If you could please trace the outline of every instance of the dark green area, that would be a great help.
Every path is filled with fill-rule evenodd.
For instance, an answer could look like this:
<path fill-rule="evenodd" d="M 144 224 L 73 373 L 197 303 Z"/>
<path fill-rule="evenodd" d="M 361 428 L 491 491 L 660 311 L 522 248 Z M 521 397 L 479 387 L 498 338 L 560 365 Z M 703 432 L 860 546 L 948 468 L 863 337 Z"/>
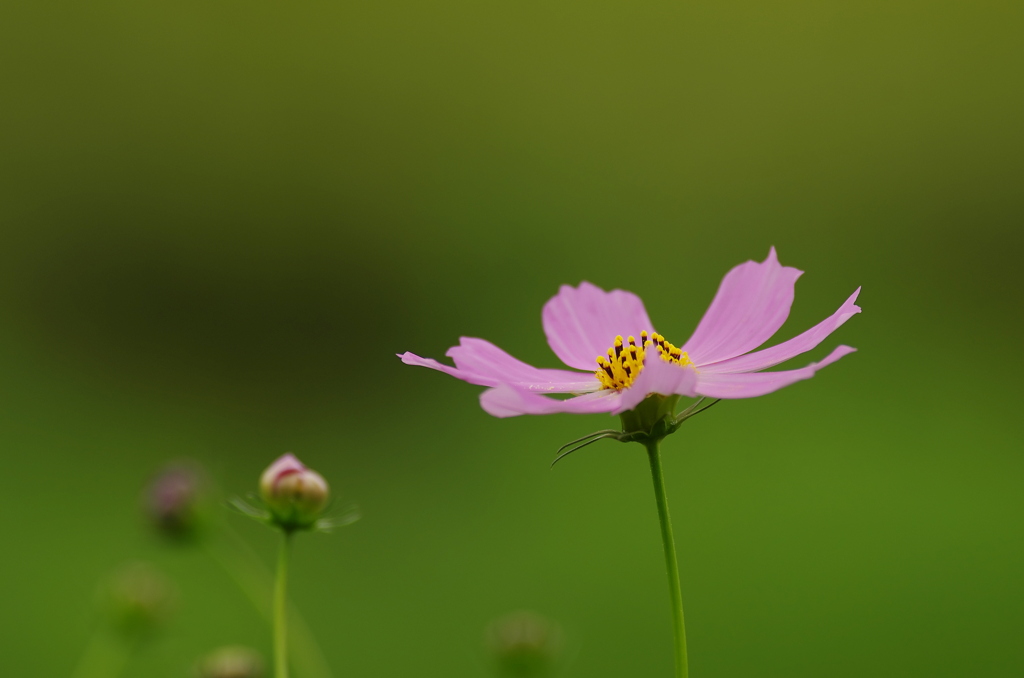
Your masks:
<path fill-rule="evenodd" d="M 67 676 L 94 633 L 96 583 L 126 560 L 149 559 L 178 583 L 178 609 L 165 634 L 132 660 L 125 675 L 184 676 L 197 656 L 228 642 L 269 650 L 269 630 L 223 573 L 199 551 L 169 548 L 148 534 L 138 511 L 140 488 L 165 461 L 186 456 L 203 462 L 226 494 L 245 494 L 276 455 L 292 450 L 363 510 L 364 520 L 331 536 L 302 535 L 294 550 L 292 590 L 339 677 L 485 676 L 484 629 L 491 619 L 521 607 L 545 613 L 565 629 L 566 677 L 670 676 L 670 619 L 655 506 L 643 447 L 603 441 L 547 469 L 558 445 L 615 422 L 605 416 L 492 419 L 476 406 L 477 388 L 396 360 L 406 350 L 437 358 L 462 335 L 485 337 L 534 365 L 558 366 L 541 333 L 540 307 L 563 284 L 584 280 L 641 294 L 660 333 L 681 345 L 730 267 L 777 247 L 783 263 L 805 269 L 785 339 L 830 314 L 860 284 L 863 311 L 800 365 L 845 342 L 860 349 L 811 380 L 762 398 L 722 404 L 690 421 L 662 447 L 682 571 L 692 673 L 697 678 L 1024 675 L 1024 491 L 1024 431 L 1020 419 L 1024 142 L 1022 5 L 998 2 L 548 3 L 105 2 L 6 3 L 0 9 L 0 477 L 5 548 L 0 567 L 0 675 Z M 270 564 L 276 535 L 233 515 L 228 519 Z"/>

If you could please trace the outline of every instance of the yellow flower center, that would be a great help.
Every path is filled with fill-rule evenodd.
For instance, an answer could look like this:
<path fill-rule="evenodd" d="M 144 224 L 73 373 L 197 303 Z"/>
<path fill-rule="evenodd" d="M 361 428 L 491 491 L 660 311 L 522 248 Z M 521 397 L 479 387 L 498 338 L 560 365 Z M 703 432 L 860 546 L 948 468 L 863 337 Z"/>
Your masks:
<path fill-rule="evenodd" d="M 595 373 L 603 388 L 619 390 L 629 387 L 643 369 L 647 351 L 655 350 L 662 360 L 682 366 L 692 364 L 687 354 L 666 340 L 659 333 L 654 333 L 648 337 L 648 332 L 642 331 L 638 344 L 633 336 L 629 336 L 625 341 L 621 335 L 616 336 L 614 345 L 607 352 L 607 356 L 597 356 L 596 361 L 599 366 Z"/>

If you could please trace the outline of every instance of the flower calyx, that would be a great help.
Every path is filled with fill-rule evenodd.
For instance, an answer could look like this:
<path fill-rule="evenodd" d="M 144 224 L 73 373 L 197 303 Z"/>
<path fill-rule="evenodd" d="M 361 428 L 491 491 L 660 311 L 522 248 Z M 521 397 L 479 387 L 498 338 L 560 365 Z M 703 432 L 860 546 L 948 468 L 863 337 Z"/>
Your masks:
<path fill-rule="evenodd" d="M 613 439 L 623 443 L 636 442 L 646 446 L 658 442 L 674 432 L 688 419 L 706 410 L 721 400 L 715 399 L 704 405 L 707 399 L 703 397 L 676 415 L 674 411 L 680 396 L 664 396 L 653 393 L 632 410 L 621 414 L 622 431 L 610 429 L 597 431 L 570 442 L 560 447 L 551 466 L 570 454 L 602 439 Z"/>

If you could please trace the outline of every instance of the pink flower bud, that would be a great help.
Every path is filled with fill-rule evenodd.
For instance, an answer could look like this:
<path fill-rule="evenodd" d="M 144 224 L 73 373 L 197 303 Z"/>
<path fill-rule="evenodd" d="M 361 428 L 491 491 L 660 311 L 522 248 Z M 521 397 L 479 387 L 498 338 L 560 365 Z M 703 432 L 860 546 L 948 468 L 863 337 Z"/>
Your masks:
<path fill-rule="evenodd" d="M 307 468 L 292 453 L 287 453 L 278 459 L 265 470 L 260 479 L 260 493 L 275 521 L 283 528 L 287 530 L 299 529 L 309 527 L 315 522 L 326 505 L 329 495 L 328 485 L 321 475 Z"/>
<path fill-rule="evenodd" d="M 493 621 L 487 631 L 487 642 L 501 675 L 512 676 L 544 676 L 549 675 L 557 660 L 561 646 L 561 629 L 554 623 L 538 614 L 526 611 L 519 611 Z"/>
<path fill-rule="evenodd" d="M 129 637 L 140 637 L 154 633 L 166 620 L 174 606 L 174 592 L 172 583 L 163 574 L 147 563 L 137 562 L 126 564 L 113 573 L 100 587 L 101 600 L 115 629 Z"/>
<path fill-rule="evenodd" d="M 165 467 L 150 483 L 143 496 L 145 511 L 152 525 L 162 534 L 172 539 L 185 540 L 197 536 L 205 515 L 207 505 L 208 484 L 203 470 L 198 464 L 188 461 L 179 461 Z"/>

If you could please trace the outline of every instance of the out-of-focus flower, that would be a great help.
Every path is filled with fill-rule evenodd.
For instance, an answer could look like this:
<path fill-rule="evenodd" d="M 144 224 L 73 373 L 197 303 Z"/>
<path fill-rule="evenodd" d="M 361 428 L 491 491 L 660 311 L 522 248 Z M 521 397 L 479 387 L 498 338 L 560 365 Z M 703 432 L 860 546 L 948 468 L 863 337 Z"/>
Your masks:
<path fill-rule="evenodd" d="M 275 522 L 286 530 L 303 529 L 308 528 L 315 524 L 326 506 L 329 496 L 329 487 L 321 475 L 307 468 L 292 454 L 288 453 L 278 459 L 265 470 L 260 479 L 260 494 Z"/>
<path fill-rule="evenodd" d="M 831 317 L 792 339 L 752 354 L 782 326 L 793 302 L 795 282 L 803 271 L 780 265 L 774 247 L 764 262 L 747 261 L 731 270 L 722 281 L 717 294 L 691 337 L 678 348 L 654 330 L 641 299 L 632 293 L 620 290 L 607 292 L 585 281 L 577 287 L 565 286 L 544 307 L 541 319 L 550 347 L 567 366 L 587 372 L 536 368 L 520 361 L 485 340 L 464 337 L 446 353 L 456 363 L 454 367 L 407 352 L 399 356 L 404 363 L 438 370 L 470 383 L 491 387 L 480 396 L 483 408 L 492 415 L 502 417 L 530 414 L 607 412 L 618 415 L 634 410 L 650 395 L 725 398 L 743 398 L 764 395 L 814 375 L 817 370 L 856 350 L 848 346 L 838 346 L 823 360 L 798 369 L 769 372 L 762 371 L 813 349 L 860 309 L 855 303 L 859 287 Z M 545 395 L 562 393 L 574 396 L 560 399 Z"/>
<path fill-rule="evenodd" d="M 150 564 L 142 562 L 127 563 L 114 572 L 101 588 L 101 599 L 115 629 L 129 637 L 141 637 L 153 633 L 167 620 L 174 606 L 174 588 L 170 581 Z"/>
<path fill-rule="evenodd" d="M 495 661 L 500 676 L 533 677 L 546 676 L 551 672 L 558 658 L 562 643 L 561 629 L 557 625 L 538 614 L 527 611 L 518 611 L 497 619 L 488 626 L 486 637 L 487 645 Z"/>
<path fill-rule="evenodd" d="M 152 525 L 162 534 L 173 539 L 186 539 L 194 537 L 201 528 L 208 501 L 208 482 L 202 469 L 197 463 L 188 461 L 179 461 L 168 465 L 154 477 L 144 492 L 143 502 L 145 511 Z"/>
<path fill-rule="evenodd" d="M 259 653 L 252 649 L 240 646 L 227 646 L 218 649 L 206 656 L 199 664 L 196 671 L 197 678 L 261 678 L 265 675 L 263 659 Z"/>

